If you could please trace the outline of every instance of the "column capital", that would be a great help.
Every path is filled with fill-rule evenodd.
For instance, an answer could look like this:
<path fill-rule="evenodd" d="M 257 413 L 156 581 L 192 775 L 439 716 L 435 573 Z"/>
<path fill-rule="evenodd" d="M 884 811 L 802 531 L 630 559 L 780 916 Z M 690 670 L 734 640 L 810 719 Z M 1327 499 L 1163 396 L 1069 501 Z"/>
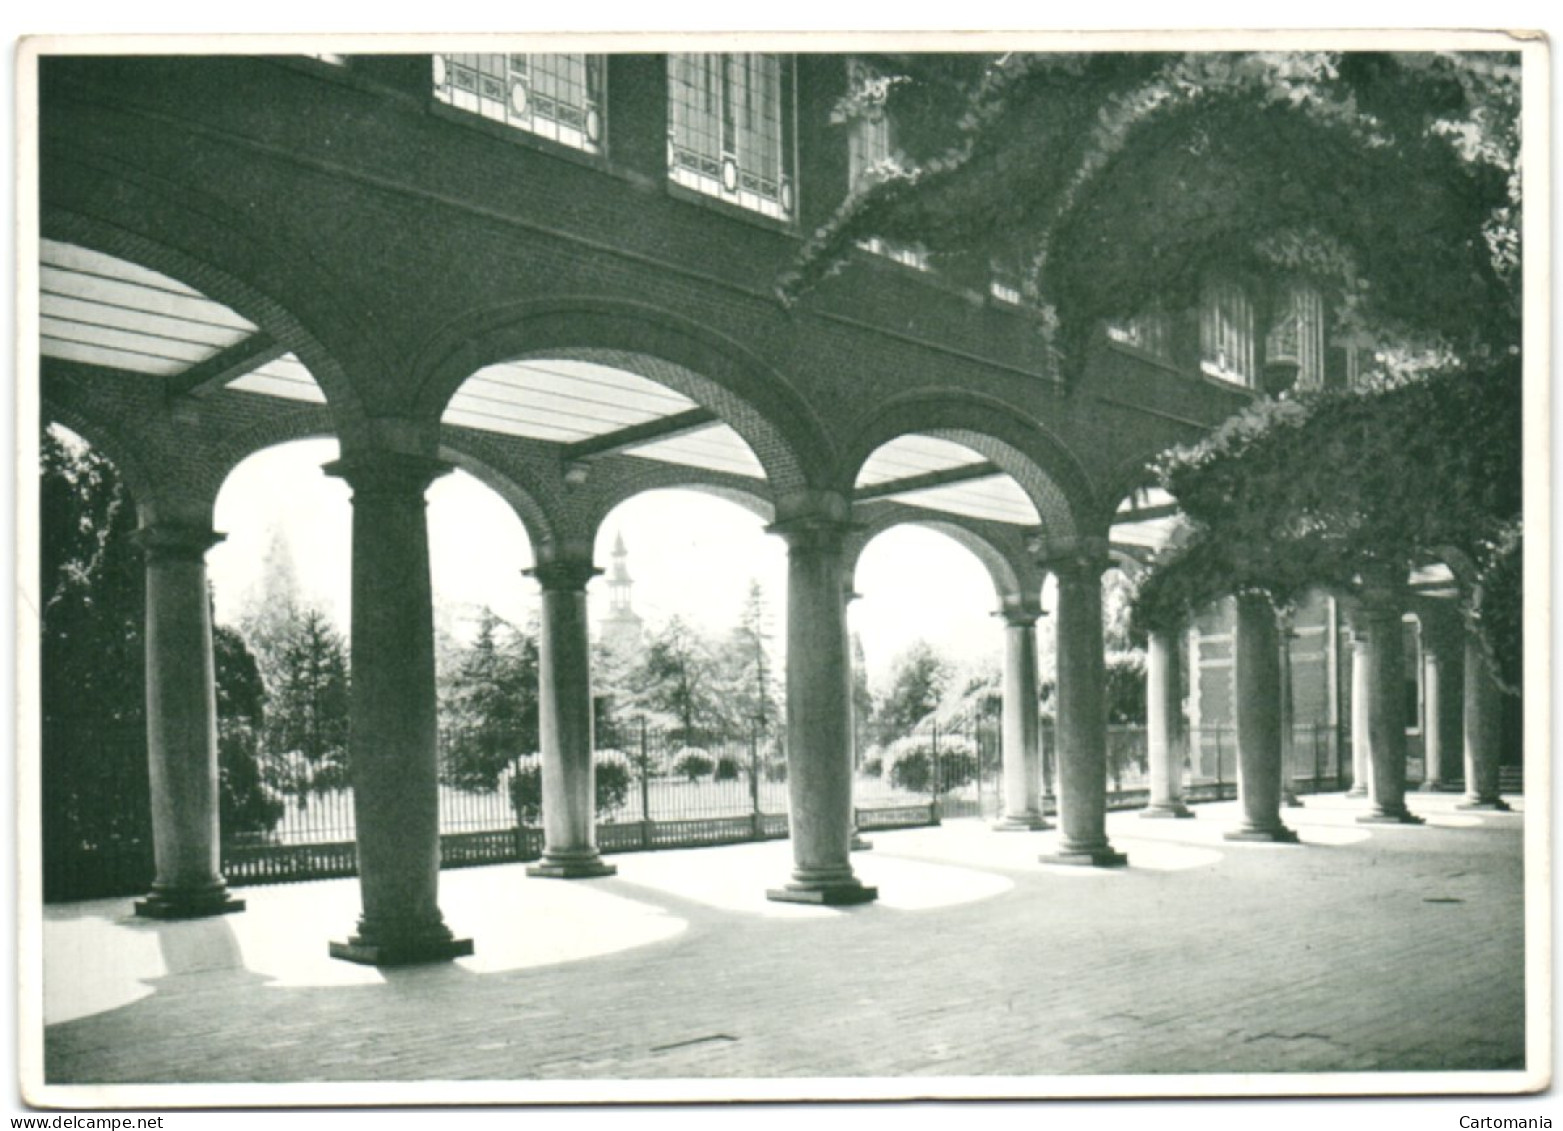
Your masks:
<path fill-rule="evenodd" d="M 766 533 L 775 534 L 783 538 L 791 550 L 810 551 L 838 551 L 842 549 L 848 537 L 863 528 L 846 520 L 823 514 L 799 514 L 773 523 L 766 528 Z"/>
<path fill-rule="evenodd" d="M 603 570 L 593 565 L 589 560 L 573 559 L 558 559 L 538 563 L 534 567 L 522 571 L 524 575 L 536 579 L 545 591 L 583 591 L 592 578 L 601 574 Z"/>
<path fill-rule="evenodd" d="M 226 535 L 219 533 L 204 525 L 169 522 L 161 522 L 141 527 L 131 534 L 131 540 L 143 553 L 149 562 L 182 561 L 199 563 L 204 562 L 206 552 L 225 539 Z"/>
<path fill-rule="evenodd" d="M 1008 627 L 1032 627 L 1046 614 L 1040 605 L 1040 601 L 1033 599 L 1013 599 L 1007 598 L 1001 601 L 1000 608 L 994 611 L 993 616 L 1002 618 Z"/>
<path fill-rule="evenodd" d="M 385 449 L 367 449 L 354 452 L 324 465 L 323 470 L 326 474 L 346 480 L 356 497 L 406 498 L 413 496 L 420 498 L 434 480 L 452 470 L 452 464 L 431 457 Z"/>
<path fill-rule="evenodd" d="M 1111 565 L 1108 540 L 1104 538 L 1083 537 L 1071 539 L 1043 540 L 1037 553 L 1037 563 L 1041 568 L 1060 576 L 1083 577 L 1087 575 L 1101 576 Z"/>

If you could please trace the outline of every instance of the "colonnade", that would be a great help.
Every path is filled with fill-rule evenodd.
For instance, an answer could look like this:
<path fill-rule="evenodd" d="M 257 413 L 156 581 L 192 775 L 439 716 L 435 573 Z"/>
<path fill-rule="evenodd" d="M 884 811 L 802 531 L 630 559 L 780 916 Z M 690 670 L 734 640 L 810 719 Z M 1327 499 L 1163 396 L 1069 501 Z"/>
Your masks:
<path fill-rule="evenodd" d="M 354 935 L 329 947 L 337 958 L 380 965 L 432 961 L 472 953 L 473 942 L 453 936 L 440 911 L 436 694 L 425 492 L 449 466 L 430 458 L 390 450 L 352 453 L 326 468 L 352 488 L 352 689 L 350 753 L 363 910 Z M 220 875 L 212 637 L 204 553 L 220 539 L 208 524 L 146 523 L 137 537 L 146 554 L 149 742 L 157 875 L 137 913 L 159 917 L 193 917 L 240 910 Z M 788 546 L 787 703 L 792 870 L 770 899 L 836 905 L 870 902 L 878 896 L 853 871 L 851 683 L 844 584 L 849 506 L 838 498 L 782 517 L 771 528 Z M 541 585 L 540 708 L 545 842 L 533 876 L 574 879 L 613 874 L 595 846 L 590 654 L 585 586 L 597 571 L 588 558 L 545 549 L 531 575 Z M 1127 862 L 1106 837 L 1106 729 L 1101 577 L 1108 565 L 1105 543 L 1081 539 L 1039 564 L 1056 577 L 1059 839 L 1048 863 L 1111 866 Z M 1237 601 L 1235 662 L 1241 823 L 1226 836 L 1239 840 L 1296 841 L 1279 817 L 1283 794 L 1281 668 L 1275 616 L 1264 597 L 1243 594 Z M 1408 823 L 1401 693 L 1400 606 L 1389 596 L 1362 602 L 1353 636 L 1354 736 L 1371 810 L 1362 820 Z M 1038 595 L 1004 595 L 1003 808 L 995 829 L 1044 830 L 1035 626 L 1042 612 Z M 1144 817 L 1188 817 L 1180 788 L 1186 741 L 1180 708 L 1179 633 L 1150 633 L 1147 678 L 1151 796 Z M 1467 805 L 1497 809 L 1497 692 L 1479 647 L 1466 644 L 1464 710 Z M 1431 746 L 1429 781 L 1443 781 L 1442 746 Z M 1429 658 L 1429 701 L 1439 702 L 1438 659 Z"/>

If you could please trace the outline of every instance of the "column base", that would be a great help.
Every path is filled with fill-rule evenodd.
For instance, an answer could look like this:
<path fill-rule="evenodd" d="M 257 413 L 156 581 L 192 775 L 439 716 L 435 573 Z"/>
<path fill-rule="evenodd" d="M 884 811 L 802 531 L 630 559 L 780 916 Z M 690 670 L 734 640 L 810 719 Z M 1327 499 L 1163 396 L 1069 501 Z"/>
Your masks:
<path fill-rule="evenodd" d="M 1458 793 L 1463 791 L 1463 786 L 1437 781 L 1423 783 L 1419 788 L 1419 792 Z"/>
<path fill-rule="evenodd" d="M 854 829 L 849 845 L 849 850 L 854 852 L 863 851 L 868 851 L 873 849 L 873 842 L 864 838 Z"/>
<path fill-rule="evenodd" d="M 1228 831 L 1223 834 L 1223 839 L 1230 842 L 1294 844 L 1300 843 L 1297 832 L 1283 825 L 1278 825 L 1272 828 L 1244 827 Z"/>
<path fill-rule="evenodd" d="M 454 939 L 436 910 L 432 920 L 409 922 L 396 918 L 360 919 L 357 933 L 344 942 L 331 942 L 328 949 L 331 957 L 361 965 L 398 966 L 445 961 L 474 954 L 474 945 L 471 939 Z"/>
<path fill-rule="evenodd" d="M 596 848 L 591 849 L 551 851 L 546 849 L 540 861 L 527 867 L 526 874 L 531 877 L 566 879 L 591 878 L 616 875 L 616 866 L 604 862 Z"/>
<path fill-rule="evenodd" d="M 1152 804 L 1143 809 L 1139 815 L 1141 819 L 1183 819 L 1192 818 L 1196 815 L 1180 801 Z"/>
<path fill-rule="evenodd" d="M 768 889 L 765 895 L 769 901 L 832 906 L 843 906 L 869 903 L 877 899 L 877 888 L 864 885 L 853 879 L 831 884 L 788 883 L 785 887 Z"/>
<path fill-rule="evenodd" d="M 1506 802 L 1500 799 L 1489 801 L 1476 800 L 1456 804 L 1455 809 L 1465 811 L 1496 811 L 1505 812 L 1512 811 L 1512 807 Z"/>
<path fill-rule="evenodd" d="M 378 943 L 355 937 L 345 942 L 330 942 L 329 948 L 330 957 L 362 965 L 383 966 L 398 966 L 447 961 L 474 954 L 474 945 L 471 939 L 425 939 Z"/>
<path fill-rule="evenodd" d="M 1038 858 L 1040 863 L 1074 866 L 1115 867 L 1126 866 L 1128 862 L 1127 855 L 1114 850 L 1108 843 L 1104 842 L 1097 846 L 1077 846 L 1061 844 L 1057 852 L 1043 855 Z"/>
<path fill-rule="evenodd" d="M 1345 796 L 1351 798 L 1364 797 L 1368 796 L 1368 790 L 1365 785 L 1361 786 L 1354 785 L 1345 792 Z"/>
<path fill-rule="evenodd" d="M 246 901 L 231 896 L 225 885 L 192 890 L 182 889 L 160 889 L 155 886 L 145 899 L 134 901 L 134 914 L 138 917 L 160 920 L 186 920 L 242 912 L 246 906 Z"/>
<path fill-rule="evenodd" d="M 1003 816 L 990 824 L 990 830 L 997 832 L 1025 832 L 1049 830 L 1053 827 L 1040 812 L 1030 812 L 1024 814 Z"/>
<path fill-rule="evenodd" d="M 1425 818 L 1418 816 L 1401 806 L 1397 809 L 1391 808 L 1378 808 L 1367 814 L 1360 815 L 1357 819 L 1357 823 L 1385 825 L 1420 825 L 1425 823 Z"/>
<path fill-rule="evenodd" d="M 1305 808 L 1304 803 L 1299 796 L 1290 791 L 1284 791 L 1282 799 L 1282 804 L 1287 808 Z"/>

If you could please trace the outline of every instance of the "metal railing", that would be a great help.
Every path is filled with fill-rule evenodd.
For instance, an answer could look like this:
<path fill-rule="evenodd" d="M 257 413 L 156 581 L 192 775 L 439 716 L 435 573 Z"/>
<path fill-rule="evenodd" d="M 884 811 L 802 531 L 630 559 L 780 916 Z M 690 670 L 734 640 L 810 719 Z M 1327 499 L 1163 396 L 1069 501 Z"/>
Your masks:
<path fill-rule="evenodd" d="M 786 837 L 788 807 L 786 735 L 775 729 L 736 735 L 672 731 L 637 723 L 603 731 L 597 745 L 598 843 L 605 853 Z M 995 817 L 1002 811 L 1002 756 L 999 718 L 985 714 L 924 724 L 913 733 L 882 741 L 866 732 L 860 736 L 853 790 L 854 817 L 860 831 L 929 825 L 954 817 Z M 353 875 L 357 866 L 352 790 L 345 788 L 283 796 L 281 814 L 267 831 L 223 838 L 222 868 L 233 885 Z M 534 859 L 541 854 L 541 775 L 536 754 L 513 758 L 488 789 L 440 784 L 439 797 L 442 866 L 451 867 Z M 106 838 L 89 853 L 45 849 L 51 900 L 144 892 L 152 879 L 149 845 Z M 1193 727 L 1187 734 L 1184 794 L 1192 802 L 1236 796 L 1237 743 L 1232 726 Z M 1339 736 L 1326 724 L 1298 724 L 1287 750 L 1287 781 L 1299 794 L 1344 786 Z M 1149 793 L 1145 727 L 1114 725 L 1107 730 L 1108 806 L 1116 810 L 1144 805 Z M 1044 809 L 1056 812 L 1056 737 L 1050 720 L 1042 725 Z"/>

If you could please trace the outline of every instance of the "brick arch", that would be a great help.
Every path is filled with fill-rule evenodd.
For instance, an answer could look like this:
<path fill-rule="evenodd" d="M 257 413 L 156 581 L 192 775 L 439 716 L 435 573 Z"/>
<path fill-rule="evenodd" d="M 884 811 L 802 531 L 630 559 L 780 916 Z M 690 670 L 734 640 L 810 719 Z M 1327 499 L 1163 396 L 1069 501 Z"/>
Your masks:
<path fill-rule="evenodd" d="M 1041 573 L 1030 567 L 1016 546 L 1003 546 L 982 523 L 955 515 L 938 515 L 913 508 L 892 505 L 874 508 L 870 514 L 862 515 L 858 532 L 852 540 L 846 565 L 848 578 L 854 576 L 862 554 L 876 537 L 897 526 L 912 525 L 932 530 L 950 539 L 971 553 L 988 572 L 998 599 L 1029 597 L 1039 600 L 1042 581 Z"/>
<path fill-rule="evenodd" d="M 362 349 L 375 350 L 382 336 L 357 321 L 339 297 L 346 283 L 330 278 L 306 252 L 286 246 L 275 234 L 256 232 L 243 214 L 198 192 L 116 169 L 104 172 L 81 160 L 51 155 L 44 162 L 40 235 L 130 261 L 178 280 L 236 312 L 286 346 L 310 372 L 335 411 L 353 419 L 362 413 L 362 399 L 337 358 L 311 326 L 326 320 L 343 329 L 341 341 L 355 341 Z M 366 370 L 387 372 L 391 359 L 376 359 Z M 306 306 L 312 318 L 300 316 Z M 110 184 L 112 192 L 95 189 Z"/>
<path fill-rule="evenodd" d="M 231 431 L 213 451 L 208 465 L 212 476 L 211 497 L 215 500 L 228 479 L 239 465 L 251 456 L 270 448 L 297 441 L 324 438 L 334 438 L 336 434 L 333 418 L 329 408 L 319 405 L 290 405 L 286 410 L 269 412 L 259 420 L 247 426 Z"/>
<path fill-rule="evenodd" d="M 1099 520 L 1111 527 L 1117 509 L 1129 495 L 1142 488 L 1160 486 L 1157 477 L 1148 465 L 1166 449 L 1158 449 L 1149 453 L 1128 458 L 1120 462 L 1107 477 L 1100 495 L 1104 508 Z"/>
<path fill-rule="evenodd" d="M 801 490 L 811 485 L 807 469 L 829 466 L 833 454 L 827 435 L 812 409 L 778 372 L 735 342 L 693 322 L 647 304 L 588 298 L 512 303 L 463 316 L 444 326 L 412 360 L 417 389 L 414 416 L 437 419 L 463 381 L 487 365 L 514 360 L 558 359 L 590 362 L 640 375 L 688 396 L 732 427 L 755 453 L 774 492 Z"/>
<path fill-rule="evenodd" d="M 730 501 L 768 523 L 775 521 L 775 506 L 764 483 L 737 476 L 693 467 L 636 460 L 632 458 L 605 465 L 593 474 L 593 489 L 586 518 L 594 535 L 614 509 L 639 495 L 656 490 L 689 490 Z"/>
<path fill-rule="evenodd" d="M 980 454 L 1009 474 L 1033 501 L 1048 539 L 1071 539 L 1095 530 L 1089 524 L 1097 512 L 1096 493 L 1079 459 L 1056 437 L 1003 402 L 976 393 L 918 393 L 897 397 L 853 423 L 850 442 L 838 467 L 836 487 L 850 494 L 864 463 L 878 448 L 899 437 L 916 433 L 957 442 Z"/>
<path fill-rule="evenodd" d="M 51 399 L 45 393 L 40 400 L 40 424 L 57 423 L 74 432 L 113 464 L 138 509 L 156 496 L 156 475 L 137 444 L 118 429 L 114 422 L 102 419 L 96 415 Z"/>

